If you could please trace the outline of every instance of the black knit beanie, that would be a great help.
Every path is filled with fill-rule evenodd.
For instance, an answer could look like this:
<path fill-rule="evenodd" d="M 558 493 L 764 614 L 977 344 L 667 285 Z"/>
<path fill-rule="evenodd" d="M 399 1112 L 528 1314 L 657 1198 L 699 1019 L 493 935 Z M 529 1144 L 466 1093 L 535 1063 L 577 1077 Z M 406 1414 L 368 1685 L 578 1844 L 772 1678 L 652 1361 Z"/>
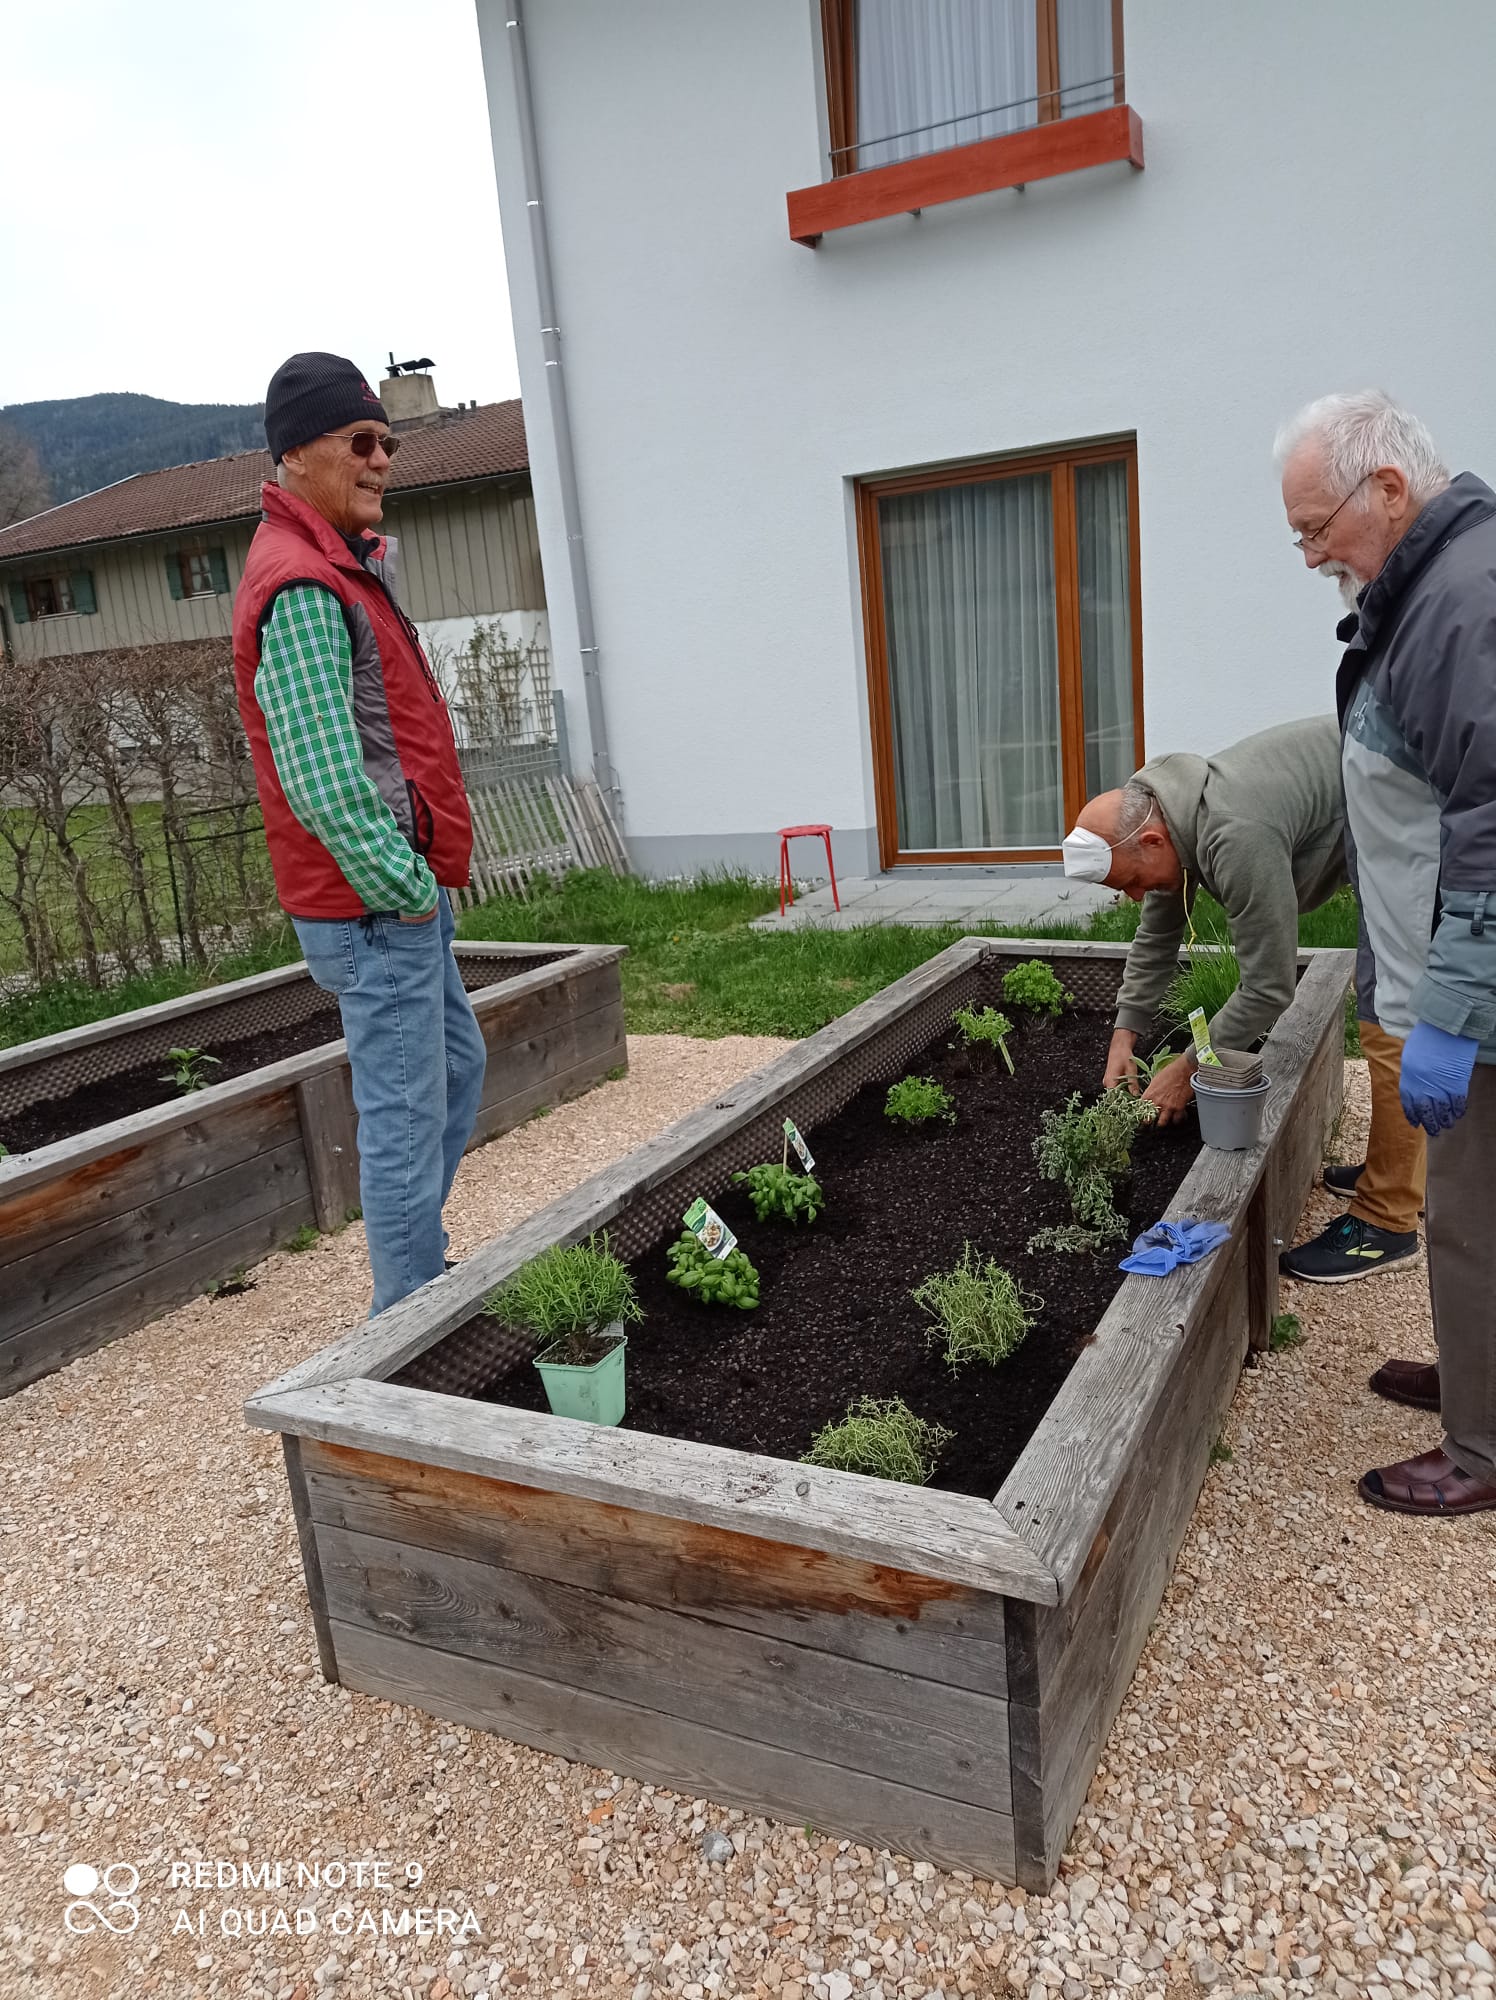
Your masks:
<path fill-rule="evenodd" d="M 358 419 L 388 421 L 384 408 L 356 365 L 352 361 L 327 353 L 311 352 L 292 355 L 273 373 L 266 395 L 264 421 L 268 445 L 275 463 L 279 464 L 286 451 Z"/>

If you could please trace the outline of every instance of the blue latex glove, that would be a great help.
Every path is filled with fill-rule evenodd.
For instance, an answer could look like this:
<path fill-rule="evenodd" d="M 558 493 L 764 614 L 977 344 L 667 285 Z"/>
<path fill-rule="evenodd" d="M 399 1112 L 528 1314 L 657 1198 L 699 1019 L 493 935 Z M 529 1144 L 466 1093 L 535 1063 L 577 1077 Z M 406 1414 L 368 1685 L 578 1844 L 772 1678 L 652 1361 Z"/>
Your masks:
<path fill-rule="evenodd" d="M 1143 1275 L 1166 1275 L 1179 1265 L 1197 1262 L 1229 1238 L 1230 1230 L 1221 1223 L 1182 1218 L 1176 1223 L 1161 1221 L 1134 1240 L 1132 1254 L 1120 1261 L 1119 1269 Z"/>
<path fill-rule="evenodd" d="M 1403 1045 L 1400 1074 L 1400 1098 L 1405 1117 L 1411 1125 L 1421 1125 L 1430 1136 L 1452 1127 L 1465 1112 L 1469 1086 L 1478 1047 L 1477 1039 L 1455 1035 L 1419 1020 Z"/>

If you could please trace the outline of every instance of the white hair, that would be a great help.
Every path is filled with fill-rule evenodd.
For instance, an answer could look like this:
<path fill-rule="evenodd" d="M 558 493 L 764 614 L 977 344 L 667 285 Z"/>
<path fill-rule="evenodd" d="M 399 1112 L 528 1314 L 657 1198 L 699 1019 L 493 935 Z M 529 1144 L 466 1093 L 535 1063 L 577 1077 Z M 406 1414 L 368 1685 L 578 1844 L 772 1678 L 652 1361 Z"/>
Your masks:
<path fill-rule="evenodd" d="M 1156 803 L 1153 793 L 1134 779 L 1123 788 L 1118 805 L 1114 833 L 1114 843 L 1120 843 L 1139 831 L 1148 819 Z"/>
<path fill-rule="evenodd" d="M 1335 495 L 1346 496 L 1379 467 L 1395 467 L 1405 475 L 1412 499 L 1420 506 L 1450 485 L 1450 476 L 1424 423 L 1380 390 L 1330 394 L 1311 402 L 1280 428 L 1275 441 L 1275 459 L 1280 471 L 1301 446 L 1312 441 L 1323 446 L 1328 490 Z"/>

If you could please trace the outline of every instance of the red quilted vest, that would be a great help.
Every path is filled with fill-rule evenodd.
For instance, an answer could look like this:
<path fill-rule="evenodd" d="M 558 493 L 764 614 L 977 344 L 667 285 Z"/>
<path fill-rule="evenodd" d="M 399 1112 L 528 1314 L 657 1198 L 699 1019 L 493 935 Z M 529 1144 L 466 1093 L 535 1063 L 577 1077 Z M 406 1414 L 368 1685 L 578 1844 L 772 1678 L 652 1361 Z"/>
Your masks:
<path fill-rule="evenodd" d="M 369 699 L 386 710 L 399 770 L 395 774 L 386 746 L 376 783 L 403 785 L 404 799 L 392 802 L 397 819 L 414 825 L 413 846 L 424 855 L 438 884 L 450 888 L 467 884 L 472 844 L 471 820 L 448 711 L 414 629 L 382 582 L 358 561 L 341 535 L 317 511 L 273 483 L 262 488 L 263 518 L 252 540 L 234 608 L 233 644 L 237 701 L 252 755 L 279 902 L 293 916 L 317 918 L 361 917 L 366 909 L 325 846 L 296 819 L 282 791 L 254 687 L 264 618 L 276 594 L 292 583 L 312 583 L 330 590 L 342 604 L 355 640 L 354 676 L 367 678 L 360 715 Z M 382 539 L 369 536 L 371 554 L 382 555 Z M 367 762 L 374 777 L 374 744 L 366 743 Z"/>

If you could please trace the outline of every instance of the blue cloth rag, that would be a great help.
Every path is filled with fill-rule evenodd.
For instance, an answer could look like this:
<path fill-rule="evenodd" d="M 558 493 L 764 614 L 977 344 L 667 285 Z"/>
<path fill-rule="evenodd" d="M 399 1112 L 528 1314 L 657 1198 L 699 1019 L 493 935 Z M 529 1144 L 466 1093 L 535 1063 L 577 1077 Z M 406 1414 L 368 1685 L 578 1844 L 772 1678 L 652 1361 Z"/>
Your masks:
<path fill-rule="evenodd" d="M 1166 1275 L 1180 1265 L 1199 1261 L 1230 1237 L 1230 1230 L 1221 1223 L 1182 1218 L 1177 1222 L 1161 1221 L 1134 1239 L 1132 1254 L 1121 1260 L 1119 1268 L 1127 1272 L 1146 1275 Z"/>

